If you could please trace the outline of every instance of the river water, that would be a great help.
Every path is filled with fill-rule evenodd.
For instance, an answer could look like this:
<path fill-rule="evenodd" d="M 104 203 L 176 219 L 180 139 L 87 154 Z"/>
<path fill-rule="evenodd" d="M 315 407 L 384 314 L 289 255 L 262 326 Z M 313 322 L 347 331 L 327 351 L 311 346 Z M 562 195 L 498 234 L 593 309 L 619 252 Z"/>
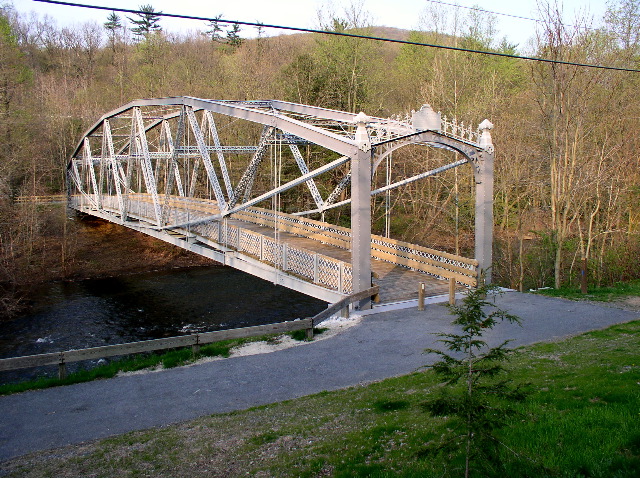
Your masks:
<path fill-rule="evenodd" d="M 38 289 L 33 307 L 28 314 L 3 323 L 0 327 L 0 358 L 28 355 L 159 338 L 194 333 L 265 324 L 312 316 L 326 307 L 326 303 L 227 267 L 217 265 L 213 266 L 129 275 L 121 277 L 54 283 Z M 0 384 L 37 376 L 42 370 L 29 369 L 24 371 L 0 373 Z M 47 374 L 56 369 L 48 366 Z"/>

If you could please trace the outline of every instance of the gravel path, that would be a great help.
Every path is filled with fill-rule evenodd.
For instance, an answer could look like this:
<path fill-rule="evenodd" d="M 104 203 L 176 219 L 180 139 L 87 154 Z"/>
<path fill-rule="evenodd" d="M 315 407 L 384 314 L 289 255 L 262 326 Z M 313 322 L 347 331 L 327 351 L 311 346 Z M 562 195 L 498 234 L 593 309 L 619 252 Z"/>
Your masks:
<path fill-rule="evenodd" d="M 363 317 L 360 323 L 331 338 L 266 354 L 244 356 L 151 373 L 134 375 L 0 397 L 0 461 L 35 451 L 44 450 L 141 429 L 166 425 L 214 413 L 233 411 L 409 373 L 433 359 L 421 352 L 437 340 L 431 333 L 451 331 L 451 318 L 444 306 L 435 304 L 420 312 L 415 308 L 385 312 Z M 507 339 L 513 339 L 512 346 L 551 340 L 640 318 L 640 312 L 587 303 L 509 292 L 498 297 L 497 304 L 522 318 L 523 327 L 502 323 L 484 337 L 493 345 Z"/>

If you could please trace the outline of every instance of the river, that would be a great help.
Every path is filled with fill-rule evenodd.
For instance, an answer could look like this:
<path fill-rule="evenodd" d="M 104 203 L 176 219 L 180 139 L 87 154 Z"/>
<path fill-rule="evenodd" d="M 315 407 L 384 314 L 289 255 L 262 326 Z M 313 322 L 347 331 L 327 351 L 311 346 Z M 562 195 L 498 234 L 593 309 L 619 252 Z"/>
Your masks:
<path fill-rule="evenodd" d="M 118 277 L 49 284 L 38 289 L 30 312 L 0 325 L 0 358 L 28 355 L 137 341 L 185 334 L 272 323 L 312 316 L 326 307 L 326 303 L 227 267 L 216 265 L 203 267 L 137 274 Z M 44 372 L 32 369 L 19 372 L 0 372 L 0 383 L 32 378 Z M 48 366 L 47 373 L 56 370 Z"/>

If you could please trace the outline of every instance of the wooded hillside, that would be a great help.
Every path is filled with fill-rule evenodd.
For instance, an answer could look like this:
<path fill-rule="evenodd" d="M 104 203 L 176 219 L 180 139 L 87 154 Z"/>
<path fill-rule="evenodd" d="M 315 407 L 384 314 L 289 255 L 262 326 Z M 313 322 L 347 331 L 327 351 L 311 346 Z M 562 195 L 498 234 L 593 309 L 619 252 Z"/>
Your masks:
<path fill-rule="evenodd" d="M 576 283 L 582 256 L 588 258 L 591 285 L 640 277 L 640 172 L 638 121 L 640 116 L 639 73 L 552 64 L 359 39 L 306 34 L 271 36 L 242 40 L 243 31 L 214 24 L 193 24 L 204 33 L 178 34 L 156 29 L 134 32 L 128 19 L 114 15 L 73 28 L 59 28 L 48 19 L 21 16 L 8 5 L 0 12 L 0 282 L 6 285 L 21 281 L 19 269 L 41 267 L 42 260 L 30 253 L 52 226 L 32 207 L 18 206 L 13 200 L 16 196 L 55 193 L 65 189 L 65 164 L 85 129 L 107 111 L 138 98 L 186 95 L 212 99 L 278 99 L 379 116 L 405 114 L 427 102 L 444 115 L 475 126 L 487 117 L 495 126 L 492 132 L 496 153 L 495 225 L 496 231 L 494 277 L 499 284 L 518 289 Z M 391 236 L 469 255 L 473 245 L 472 172 L 462 169 L 411 184 L 392 194 Z M 603 27 L 595 28 L 580 18 L 571 26 L 563 25 L 557 9 L 542 4 L 537 40 L 529 53 L 547 59 L 630 68 L 640 68 L 640 0 L 619 0 L 611 4 Z M 328 19 L 322 29 L 407 38 L 413 41 L 511 53 L 524 50 L 494 36 L 492 16 L 476 12 L 468 17 L 442 14 L 442 9 L 425 16 L 423 31 L 406 32 L 370 27 L 363 12 L 353 11 Z M 424 158 L 409 151 L 394 157 L 392 175 L 399 180 L 438 156 Z M 384 211 L 380 202 L 374 204 L 375 231 L 384 230 Z M 47 247 L 65 247 L 58 242 Z"/>

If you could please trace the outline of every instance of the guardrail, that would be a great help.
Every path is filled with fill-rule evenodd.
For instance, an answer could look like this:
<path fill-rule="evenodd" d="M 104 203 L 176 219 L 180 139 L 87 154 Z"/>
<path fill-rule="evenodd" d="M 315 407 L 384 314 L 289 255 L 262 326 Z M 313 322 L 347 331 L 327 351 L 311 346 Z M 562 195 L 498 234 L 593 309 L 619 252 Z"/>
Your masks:
<path fill-rule="evenodd" d="M 477 286 L 478 261 L 453 254 L 373 234 L 371 238 L 372 257 L 419 271 L 443 279 L 453 279 L 458 283 L 473 287 Z M 350 229 L 283 213 L 275 215 L 273 211 L 254 207 L 234 214 L 238 219 L 270 227 L 274 227 L 275 220 L 279 230 L 315 240 L 349 250 L 351 246 Z"/>
<path fill-rule="evenodd" d="M 341 294 L 348 294 L 352 292 L 352 267 L 350 263 L 297 246 L 291 245 L 260 233 L 221 221 L 214 221 L 193 226 L 186 230 L 178 228 L 187 237 L 195 234 L 213 242 L 245 254 L 285 272 L 328 289 L 334 290 Z M 172 198 L 170 203 L 169 221 L 173 223 L 181 223 L 199 219 L 215 213 L 210 202 L 179 198 Z M 136 195 L 129 196 L 128 214 L 133 217 L 152 221 L 155 213 L 152 202 L 145 196 Z M 101 206 L 107 211 L 118 212 L 117 198 L 113 196 L 104 196 L 101 201 Z M 70 199 L 72 207 L 80 208 L 85 207 L 91 208 L 95 205 L 83 202 L 83 197 L 73 196 Z M 185 210 L 185 203 L 188 203 L 188 210 Z"/>
<path fill-rule="evenodd" d="M 301 248 L 289 246 L 298 262 L 287 259 L 286 245 L 281 243 L 277 247 L 283 249 L 277 253 L 271 252 L 276 245 L 273 239 L 245 229 L 216 222 L 191 227 L 191 231 L 222 244 L 253 256 L 284 270 L 289 270 L 300 277 L 341 293 L 350 293 L 351 264 Z M 453 279 L 458 283 L 474 288 L 478 281 L 478 261 L 453 254 L 377 235 L 371 235 L 371 257 L 422 272 L 441 279 Z M 347 250 L 351 248 L 350 229 L 288 214 L 257 207 L 252 207 L 236 213 L 232 216 L 243 221 L 279 230 Z M 217 213 L 217 209 L 211 201 L 188 198 L 171 198 L 169 203 L 171 207 L 170 222 L 183 223 Z M 154 213 L 150 197 L 145 194 L 136 194 L 135 199 L 130 196 L 130 214 L 152 219 Z M 104 196 L 103 207 L 117 208 L 114 196 Z M 264 252 L 265 239 L 268 249 L 266 260 Z"/>
<path fill-rule="evenodd" d="M 50 195 L 28 196 L 19 196 L 15 199 L 17 203 L 48 203 L 67 202 L 67 194 L 57 194 L 55 195 Z"/>
<path fill-rule="evenodd" d="M 50 365 L 58 365 L 58 377 L 63 380 L 66 376 L 66 364 L 74 362 L 141 353 L 184 347 L 191 347 L 195 355 L 199 351 L 199 346 L 224 340 L 290 332 L 300 330 L 305 330 L 309 339 L 313 338 L 313 328 L 340 310 L 346 308 L 353 302 L 365 299 L 378 293 L 378 287 L 375 286 L 367 290 L 353 294 L 328 307 L 314 317 L 297 320 L 264 325 L 209 332 L 129 343 L 95 347 L 19 357 L 0 359 L 0 371 L 8 371 Z"/>

